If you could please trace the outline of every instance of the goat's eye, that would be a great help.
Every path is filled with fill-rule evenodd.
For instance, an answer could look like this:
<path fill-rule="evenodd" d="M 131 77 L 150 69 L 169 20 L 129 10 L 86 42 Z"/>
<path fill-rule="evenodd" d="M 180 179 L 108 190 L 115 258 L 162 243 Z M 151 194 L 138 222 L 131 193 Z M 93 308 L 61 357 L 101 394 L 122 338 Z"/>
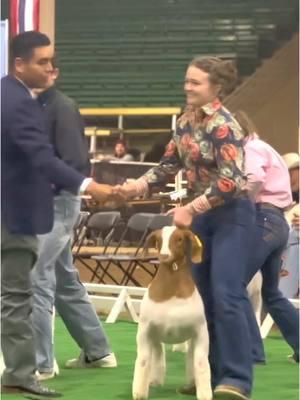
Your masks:
<path fill-rule="evenodd" d="M 179 239 L 178 239 L 179 244 L 180 243 L 184 240 L 180 237 Z"/>

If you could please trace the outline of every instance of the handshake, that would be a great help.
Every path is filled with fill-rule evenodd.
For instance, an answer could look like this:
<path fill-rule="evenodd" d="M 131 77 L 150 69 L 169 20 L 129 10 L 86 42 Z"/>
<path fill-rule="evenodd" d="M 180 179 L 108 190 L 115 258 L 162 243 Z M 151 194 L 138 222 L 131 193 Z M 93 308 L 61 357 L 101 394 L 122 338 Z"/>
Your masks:
<path fill-rule="evenodd" d="M 99 184 L 92 180 L 88 185 L 85 191 L 85 194 L 89 195 L 103 207 L 117 208 L 125 204 L 128 199 L 134 197 L 138 194 L 134 183 L 127 183 L 120 185 L 113 186 L 106 184 Z"/>

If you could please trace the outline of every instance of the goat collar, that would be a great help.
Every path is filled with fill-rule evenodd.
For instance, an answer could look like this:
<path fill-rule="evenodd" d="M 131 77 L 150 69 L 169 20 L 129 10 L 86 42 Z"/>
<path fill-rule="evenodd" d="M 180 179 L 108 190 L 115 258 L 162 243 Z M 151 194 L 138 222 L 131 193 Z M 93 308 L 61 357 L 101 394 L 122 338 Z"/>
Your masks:
<path fill-rule="evenodd" d="M 174 262 L 173 261 L 172 266 L 173 271 L 177 271 L 178 270 L 178 266 L 176 262 Z"/>
<path fill-rule="evenodd" d="M 170 268 L 175 272 L 179 270 L 180 265 L 186 262 L 188 262 L 187 261 L 186 257 L 183 257 L 183 258 L 177 261 L 167 262 L 163 261 L 162 260 L 161 265 L 165 265 L 165 266 Z"/>

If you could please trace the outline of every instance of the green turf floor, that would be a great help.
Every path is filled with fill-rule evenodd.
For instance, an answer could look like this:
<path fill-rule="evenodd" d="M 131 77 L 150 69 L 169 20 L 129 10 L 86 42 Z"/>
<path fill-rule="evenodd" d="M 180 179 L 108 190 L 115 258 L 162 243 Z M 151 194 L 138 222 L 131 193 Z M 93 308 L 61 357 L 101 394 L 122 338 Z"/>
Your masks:
<path fill-rule="evenodd" d="M 56 353 L 58 362 L 61 368 L 59 377 L 46 382 L 48 386 L 62 392 L 65 400 L 131 400 L 131 385 L 135 355 L 135 344 L 136 324 L 128 322 L 121 322 L 105 325 L 105 329 L 110 339 L 113 349 L 117 356 L 119 365 L 117 369 L 68 370 L 63 368 L 64 363 L 69 359 L 78 355 L 78 348 L 68 334 L 61 320 L 57 317 L 56 330 Z M 256 366 L 255 371 L 255 379 L 252 400 L 299 400 L 298 379 L 298 366 L 287 361 L 286 357 L 290 352 L 289 348 L 279 335 L 273 333 L 265 342 L 266 353 L 268 362 L 266 366 Z M 184 383 L 185 371 L 183 354 L 167 351 L 167 378 L 164 388 L 151 388 L 150 399 L 157 400 L 191 399 L 194 397 L 177 395 L 176 388 Z M 2 395 L 3 400 L 25 399 L 21 396 L 10 395 Z"/>

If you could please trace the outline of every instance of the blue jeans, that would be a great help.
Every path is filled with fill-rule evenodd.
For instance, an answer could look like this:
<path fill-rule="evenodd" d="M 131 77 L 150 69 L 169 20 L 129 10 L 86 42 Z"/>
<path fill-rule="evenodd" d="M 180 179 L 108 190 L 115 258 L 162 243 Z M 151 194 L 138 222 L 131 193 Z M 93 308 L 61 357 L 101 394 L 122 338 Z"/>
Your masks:
<path fill-rule="evenodd" d="M 193 276 L 204 303 L 210 339 L 210 363 L 212 371 L 212 386 L 223 384 L 232 385 L 251 393 L 253 376 L 252 367 L 252 359 L 247 319 L 244 310 L 244 303 L 249 301 L 245 285 L 245 277 L 251 246 L 251 236 L 255 218 L 254 205 L 246 198 L 234 199 L 231 203 L 210 210 L 204 214 L 195 218 L 193 225 L 193 230 L 199 237 L 204 245 L 204 255 L 202 263 L 192 265 Z"/>
<path fill-rule="evenodd" d="M 37 363 L 39 372 L 52 372 L 54 358 L 52 326 L 53 305 L 56 309 L 63 320 L 70 334 L 89 359 L 93 360 L 108 355 L 111 351 L 104 330 L 90 301 L 86 290 L 80 281 L 77 270 L 73 264 L 73 259 L 71 249 L 71 239 L 74 225 L 80 211 L 80 198 L 64 191 L 55 198 L 54 209 L 54 225 L 52 230 L 49 234 L 39 236 L 40 243 L 38 259 L 32 272 L 33 302 L 32 318 L 35 336 L 36 352 Z"/>
<path fill-rule="evenodd" d="M 297 309 L 286 299 L 278 288 L 279 282 L 279 274 L 281 266 L 281 256 L 288 240 L 289 228 L 283 213 L 279 209 L 265 208 L 262 205 L 256 204 L 256 219 L 253 248 L 256 250 L 251 253 L 250 263 L 246 280 L 246 284 L 250 281 L 256 272 L 261 269 L 263 277 L 262 296 L 264 304 L 267 310 L 279 328 L 283 336 L 287 342 L 292 348 L 296 354 L 299 354 L 299 314 Z M 262 345 L 253 339 L 254 345 L 257 349 Z"/>

